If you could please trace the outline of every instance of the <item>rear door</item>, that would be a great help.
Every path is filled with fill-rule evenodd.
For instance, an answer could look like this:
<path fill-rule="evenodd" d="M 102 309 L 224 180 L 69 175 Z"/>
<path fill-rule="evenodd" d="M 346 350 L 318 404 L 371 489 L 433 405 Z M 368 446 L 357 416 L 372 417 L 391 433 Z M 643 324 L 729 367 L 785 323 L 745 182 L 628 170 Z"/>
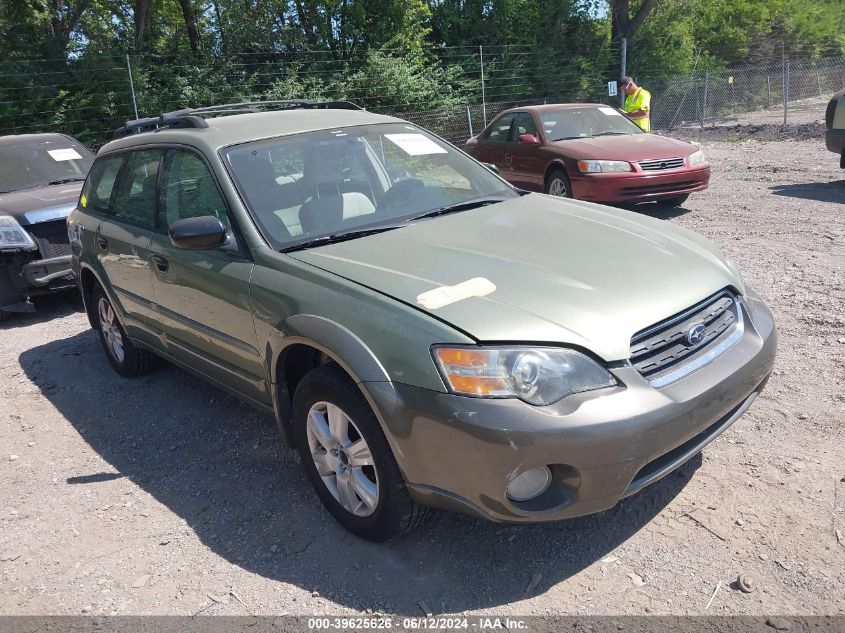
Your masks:
<path fill-rule="evenodd" d="M 94 246 L 101 271 L 121 308 L 128 318 L 125 325 L 129 335 L 156 344 L 158 331 L 154 291 L 149 267 L 150 241 L 155 229 L 157 198 L 157 183 L 163 151 L 159 149 L 142 149 L 104 158 L 103 180 L 108 181 L 120 169 L 108 202 L 96 197 L 99 189 L 104 196 L 108 187 L 103 183 L 92 187 L 91 200 L 86 199 L 86 204 L 107 209 L 110 213 L 103 217 L 96 232 Z"/>
<path fill-rule="evenodd" d="M 250 279 L 254 265 L 247 252 L 237 248 L 237 231 L 213 174 L 200 154 L 188 149 L 175 148 L 167 150 L 160 186 L 158 228 L 151 238 L 150 255 L 152 278 L 169 351 L 173 356 L 227 387 L 263 404 L 271 403 L 264 367 L 259 356 L 250 300 Z M 179 220 L 198 216 L 216 216 L 227 227 L 235 242 L 233 249 L 191 250 L 177 248 L 171 243 L 167 232 L 170 225 Z"/>

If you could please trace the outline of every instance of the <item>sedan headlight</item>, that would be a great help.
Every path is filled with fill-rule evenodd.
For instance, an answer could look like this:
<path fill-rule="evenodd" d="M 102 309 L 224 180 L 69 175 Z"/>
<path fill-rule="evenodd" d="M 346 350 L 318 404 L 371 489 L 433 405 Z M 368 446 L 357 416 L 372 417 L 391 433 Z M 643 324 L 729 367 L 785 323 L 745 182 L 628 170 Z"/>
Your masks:
<path fill-rule="evenodd" d="M 578 161 L 578 169 L 583 173 L 601 173 L 630 172 L 634 170 L 629 162 L 623 161 L 601 160 L 582 160 Z"/>
<path fill-rule="evenodd" d="M 688 160 L 690 166 L 702 164 L 705 164 L 707 161 L 703 150 L 700 149 L 695 152 L 689 156 Z"/>
<path fill-rule="evenodd" d="M 0 215 L 0 250 L 13 249 L 36 250 L 37 246 L 30 236 L 12 216 L 4 215 Z"/>
<path fill-rule="evenodd" d="M 433 352 L 437 365 L 446 384 L 453 393 L 470 396 L 493 398 L 518 398 L 532 405 L 548 405 L 574 393 L 613 386 L 617 383 L 613 376 L 603 367 L 585 355 L 571 349 L 512 347 L 487 348 L 467 347 L 434 347 Z"/>

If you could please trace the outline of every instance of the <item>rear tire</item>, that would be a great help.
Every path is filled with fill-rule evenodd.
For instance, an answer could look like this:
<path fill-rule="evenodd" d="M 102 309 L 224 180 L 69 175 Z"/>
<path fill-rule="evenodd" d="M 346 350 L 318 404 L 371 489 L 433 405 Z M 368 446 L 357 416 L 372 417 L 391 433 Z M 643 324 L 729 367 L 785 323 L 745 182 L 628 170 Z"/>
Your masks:
<path fill-rule="evenodd" d="M 109 362 L 118 374 L 125 377 L 132 377 L 145 373 L 153 367 L 156 357 L 149 351 L 135 347 L 130 341 L 118 319 L 113 305 L 100 286 L 96 286 L 92 292 L 92 299 L 100 340 Z"/>
<path fill-rule="evenodd" d="M 320 499 L 332 515 L 344 528 L 362 538 L 374 542 L 385 542 L 411 530 L 424 515 L 424 508 L 412 500 L 377 418 L 358 387 L 338 366 L 330 364 L 311 370 L 297 386 L 293 401 L 293 425 L 296 442 L 306 474 Z"/>
<path fill-rule="evenodd" d="M 545 194 L 561 197 L 572 198 L 571 184 L 567 175 L 562 169 L 556 169 L 549 174 L 546 180 L 545 189 Z"/>

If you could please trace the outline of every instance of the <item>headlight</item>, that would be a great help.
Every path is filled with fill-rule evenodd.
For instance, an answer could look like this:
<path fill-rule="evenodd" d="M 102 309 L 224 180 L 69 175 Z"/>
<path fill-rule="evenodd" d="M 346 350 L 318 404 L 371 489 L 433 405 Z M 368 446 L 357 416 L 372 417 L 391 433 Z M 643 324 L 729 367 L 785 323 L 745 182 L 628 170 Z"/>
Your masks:
<path fill-rule="evenodd" d="M 579 170 L 583 173 L 598 173 L 631 172 L 633 169 L 630 163 L 625 161 L 597 160 L 581 160 L 577 162 Z"/>
<path fill-rule="evenodd" d="M 689 156 L 688 160 L 690 166 L 696 165 L 703 164 L 707 162 L 705 155 L 703 151 L 699 149 L 695 152 Z"/>
<path fill-rule="evenodd" d="M 600 365 L 585 355 L 573 350 L 554 348 L 503 347 L 499 348 L 445 347 L 434 347 L 433 351 L 437 365 L 446 384 L 453 393 L 470 396 L 493 398 L 518 398 L 532 405 L 548 405 L 574 393 L 613 386 L 617 383 L 613 376 Z"/>
<path fill-rule="evenodd" d="M 13 249 L 36 250 L 37 246 L 30 236 L 13 217 L 6 215 L 0 215 L 0 249 Z"/>

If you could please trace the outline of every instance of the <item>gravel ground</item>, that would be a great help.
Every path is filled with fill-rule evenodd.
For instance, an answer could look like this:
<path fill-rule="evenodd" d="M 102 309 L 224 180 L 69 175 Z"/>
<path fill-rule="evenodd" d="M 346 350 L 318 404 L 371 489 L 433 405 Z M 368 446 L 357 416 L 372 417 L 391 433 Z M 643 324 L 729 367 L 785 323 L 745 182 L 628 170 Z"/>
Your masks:
<path fill-rule="evenodd" d="M 675 210 L 639 209 L 693 229 L 714 240 L 743 269 L 745 278 L 773 307 L 781 334 L 778 363 L 767 389 L 742 419 L 689 465 L 608 512 L 583 519 L 533 526 L 501 526 L 447 513 L 434 513 L 417 531 L 389 545 L 370 545 L 344 533 L 319 506 L 293 453 L 280 448 L 272 420 L 171 366 L 130 382 L 112 372 L 87 321 L 71 298 L 41 300 L 38 314 L 0 325 L 0 614 L 350 614 L 369 610 L 388 613 L 599 614 L 845 614 L 845 364 L 845 289 L 842 282 L 845 259 L 845 182 L 836 157 L 825 150 L 812 121 L 783 140 L 744 140 L 729 125 L 701 137 L 713 164 L 712 187 Z M 732 583 L 743 572 L 757 583 L 754 593 L 740 593 Z"/>

